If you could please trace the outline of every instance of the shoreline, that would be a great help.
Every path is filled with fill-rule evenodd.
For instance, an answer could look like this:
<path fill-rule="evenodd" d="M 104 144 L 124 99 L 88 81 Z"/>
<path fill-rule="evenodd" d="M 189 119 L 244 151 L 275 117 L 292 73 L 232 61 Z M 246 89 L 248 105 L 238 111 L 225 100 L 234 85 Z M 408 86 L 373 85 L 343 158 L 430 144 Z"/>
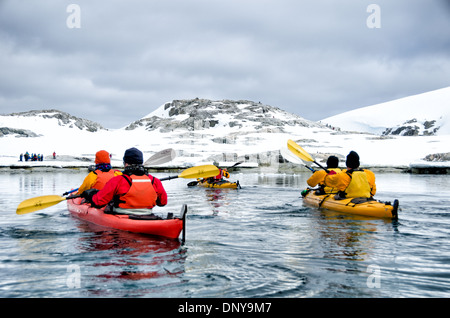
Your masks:
<path fill-rule="evenodd" d="M 49 163 L 47 160 L 47 163 L 41 162 L 32 162 L 17 164 L 0 164 L 0 172 L 20 172 L 25 171 L 30 172 L 34 171 L 45 172 L 52 172 L 60 170 L 84 170 L 89 171 L 89 166 L 93 165 L 85 162 L 69 162 L 57 161 Z M 376 173 L 386 172 L 391 173 L 429 174 L 450 174 L 450 162 L 421 162 L 411 164 L 408 166 L 371 166 L 369 165 L 361 167 L 371 170 Z M 295 173 L 308 172 L 309 170 L 302 166 L 297 164 L 285 163 L 281 163 L 276 167 L 264 165 L 258 165 L 255 163 L 244 163 L 240 166 L 233 169 L 237 172 L 253 171 L 254 172 L 290 173 Z M 166 165 L 164 166 L 158 166 L 146 167 L 148 171 L 155 172 L 174 172 L 186 169 L 192 166 L 172 165 Z M 111 168 L 119 170 L 123 169 L 123 166 L 113 164 Z M 197 165 L 205 164 L 204 162 Z M 225 166 L 220 168 L 227 168 Z"/>

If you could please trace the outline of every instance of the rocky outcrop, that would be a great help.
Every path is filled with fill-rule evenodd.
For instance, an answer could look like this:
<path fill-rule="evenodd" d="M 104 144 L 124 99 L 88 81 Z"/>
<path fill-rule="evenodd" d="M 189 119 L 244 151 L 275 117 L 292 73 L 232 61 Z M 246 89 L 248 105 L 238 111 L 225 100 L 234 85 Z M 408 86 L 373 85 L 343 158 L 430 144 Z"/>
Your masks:
<path fill-rule="evenodd" d="M 396 127 L 387 128 L 381 135 L 390 135 L 411 136 L 427 136 L 436 135 L 436 133 L 440 128 L 437 124 L 437 120 L 432 120 L 420 122 L 415 118 L 405 122 L 401 125 L 395 126 Z"/>
<path fill-rule="evenodd" d="M 37 117 L 41 117 L 47 119 L 57 119 L 60 126 L 66 126 L 70 128 L 74 128 L 75 127 L 81 130 L 85 130 L 91 132 L 96 132 L 100 130 L 106 130 L 101 125 L 95 122 L 86 119 L 80 118 L 58 110 L 51 109 L 49 110 L 34 110 L 26 112 L 14 113 L 8 114 L 7 116 Z"/>
<path fill-rule="evenodd" d="M 0 127 L 0 137 L 3 137 L 7 135 L 15 135 L 15 137 L 37 137 L 40 135 L 38 135 L 33 132 L 29 130 L 23 129 L 18 129 L 6 127 Z"/>
<path fill-rule="evenodd" d="M 424 159 L 425 161 L 438 162 L 443 162 L 450 161 L 450 152 L 446 152 L 448 153 L 441 153 L 431 154 L 427 155 Z"/>
<path fill-rule="evenodd" d="M 264 130 L 267 132 L 283 132 L 283 126 L 322 127 L 322 125 L 318 123 L 306 120 L 301 117 L 286 112 L 278 108 L 250 101 L 242 100 L 235 101 L 231 100 L 225 100 L 217 101 L 196 98 L 189 100 L 175 100 L 162 106 L 165 116 L 152 116 L 146 117 L 132 123 L 125 128 L 131 130 L 142 127 L 149 131 L 158 129 L 162 132 L 168 132 L 177 129 L 185 129 L 190 131 L 206 129 L 212 128 L 221 125 L 225 128 L 240 128 L 251 125 L 255 131 Z"/>

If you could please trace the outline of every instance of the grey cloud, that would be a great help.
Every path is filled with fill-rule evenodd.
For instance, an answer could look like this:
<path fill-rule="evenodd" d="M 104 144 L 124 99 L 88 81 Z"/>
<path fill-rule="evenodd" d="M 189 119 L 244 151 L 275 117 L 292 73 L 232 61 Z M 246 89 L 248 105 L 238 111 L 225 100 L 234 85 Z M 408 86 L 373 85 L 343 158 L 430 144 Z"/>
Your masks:
<path fill-rule="evenodd" d="M 111 1 L 105 2 L 77 1 L 81 8 L 81 29 L 68 29 L 66 23 L 68 1 L 44 0 L 26 3 L 8 0 L 0 2 L 0 103 L 2 112 L 52 107 L 99 122 L 108 127 L 120 127 L 149 113 L 165 102 L 179 98 L 248 99 L 276 106 L 313 120 L 318 120 L 347 110 L 447 86 L 450 67 L 450 10 L 444 10 L 445 1 L 378 0 L 374 1 L 301 1 L 223 0 Z M 382 29 L 370 29 L 366 27 L 367 6 L 374 2 L 381 6 Z"/>

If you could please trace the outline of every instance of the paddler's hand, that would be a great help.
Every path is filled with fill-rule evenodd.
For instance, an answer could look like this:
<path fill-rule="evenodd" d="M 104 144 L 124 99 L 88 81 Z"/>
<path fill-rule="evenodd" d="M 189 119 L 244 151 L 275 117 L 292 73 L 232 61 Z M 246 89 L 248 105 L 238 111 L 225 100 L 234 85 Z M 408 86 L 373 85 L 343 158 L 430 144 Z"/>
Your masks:
<path fill-rule="evenodd" d="M 92 197 L 100 190 L 96 189 L 89 189 L 85 191 L 81 194 L 81 197 L 85 199 L 87 201 L 91 203 L 92 203 Z"/>

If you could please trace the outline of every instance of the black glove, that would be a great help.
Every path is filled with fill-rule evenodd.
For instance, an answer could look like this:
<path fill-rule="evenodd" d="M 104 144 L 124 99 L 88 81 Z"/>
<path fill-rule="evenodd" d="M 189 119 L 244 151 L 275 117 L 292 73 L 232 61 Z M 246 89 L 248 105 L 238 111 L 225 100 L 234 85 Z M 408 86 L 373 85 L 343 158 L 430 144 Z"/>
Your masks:
<path fill-rule="evenodd" d="M 345 191 L 340 191 L 335 195 L 334 199 L 337 200 L 341 200 L 346 198 L 346 195 Z"/>
<path fill-rule="evenodd" d="M 81 197 L 85 199 L 87 201 L 91 203 L 92 201 L 92 197 L 100 190 L 96 189 L 89 189 L 85 191 L 81 194 Z"/>

